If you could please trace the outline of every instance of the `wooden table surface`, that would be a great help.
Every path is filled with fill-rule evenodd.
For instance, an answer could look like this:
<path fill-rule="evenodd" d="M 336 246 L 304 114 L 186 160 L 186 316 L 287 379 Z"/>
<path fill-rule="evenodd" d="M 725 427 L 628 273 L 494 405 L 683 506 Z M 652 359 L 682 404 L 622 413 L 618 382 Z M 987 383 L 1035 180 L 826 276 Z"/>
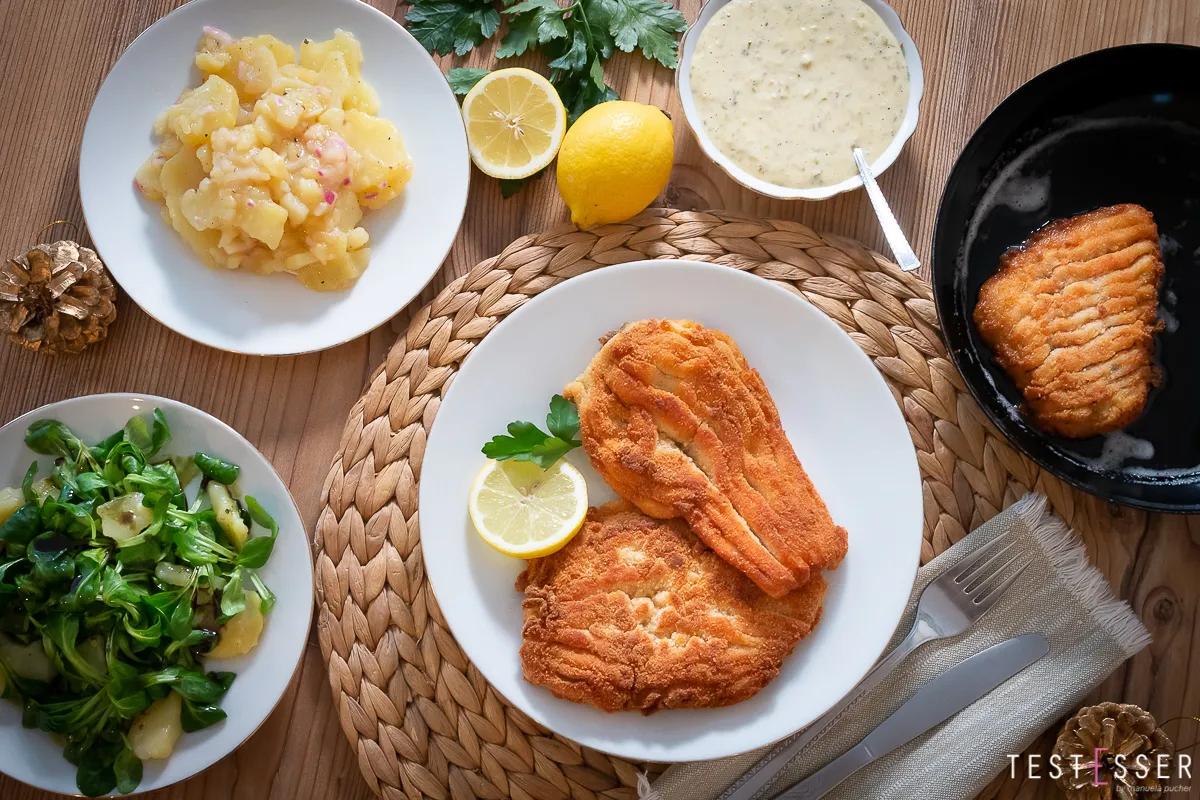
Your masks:
<path fill-rule="evenodd" d="M 50 401 L 96 392 L 135 391 L 169 396 L 198 406 L 233 425 L 269 457 L 292 491 L 310 529 L 318 514 L 321 489 L 348 410 L 407 318 L 404 313 L 375 332 L 332 350 L 293 358 L 252 358 L 222 353 L 194 343 L 164 328 L 124 299 L 108 340 L 79 357 L 54 359 L 0 344 L 0 423 Z M 894 4 L 922 53 L 926 82 L 921 122 L 905 152 L 880 182 L 922 260 L 928 260 L 937 202 L 954 158 L 974 128 L 1005 95 L 1035 74 L 1071 56 L 1127 42 L 1200 42 L 1200 3 L 1187 0 L 895 0 Z M 37 241 L 44 225 L 61 217 L 82 224 L 77 185 L 78 144 L 89 107 L 104 76 L 131 40 L 180 0 L 0 0 L 0 70 L 4 83 L 0 119 L 0 255 L 16 255 Z M 1094 696 L 1146 705 L 1160 720 L 1200 713 L 1200 518 L 1154 516 L 1117 509 L 1078 494 L 1089 523 L 1086 536 L 1093 559 L 1151 628 L 1155 643 L 1112 676 Z M 235 753 L 192 780 L 147 798 L 370 798 L 337 722 L 315 633 L 299 672 L 281 704 L 259 732 Z M 772 201 L 740 188 L 707 162 L 683 125 L 669 72 L 623 56 L 609 63 L 608 76 L 624 97 L 664 106 L 677 122 L 677 164 L 663 204 L 686 208 L 720 208 L 803 221 L 821 230 L 853 236 L 878 249 L 884 246 L 861 191 L 820 203 Z M 413 306 L 521 234 L 542 229 L 567 218 L 550 176 L 511 199 L 502 200 L 494 181 L 475 174 L 461 234 L 440 273 Z M 984 798 L 1056 797 L 1050 781 L 1011 780 L 1001 776 Z M 0 776 L 0 799 L 27 800 L 49 796 Z M 1200 738 L 1195 723 L 1167 728 L 1181 745 Z M 371 1 L 400 20 L 404 7 L 388 0 Z M 687 17 L 694 20 L 701 0 L 682 0 Z M 1177 797 L 1200 798 L 1200 781 Z M 478 52 L 464 63 L 484 65 L 487 58 Z"/>

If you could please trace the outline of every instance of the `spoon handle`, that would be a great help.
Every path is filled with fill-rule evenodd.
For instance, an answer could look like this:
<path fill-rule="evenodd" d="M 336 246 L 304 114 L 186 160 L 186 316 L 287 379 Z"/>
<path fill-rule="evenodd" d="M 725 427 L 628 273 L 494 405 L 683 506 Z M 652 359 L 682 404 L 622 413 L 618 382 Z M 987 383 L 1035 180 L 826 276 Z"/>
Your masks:
<path fill-rule="evenodd" d="M 860 148 L 854 147 L 852 153 L 860 175 L 882 230 L 900 268 L 905 271 L 912 271 L 920 268 L 920 262 L 907 240 L 880 189 Z"/>

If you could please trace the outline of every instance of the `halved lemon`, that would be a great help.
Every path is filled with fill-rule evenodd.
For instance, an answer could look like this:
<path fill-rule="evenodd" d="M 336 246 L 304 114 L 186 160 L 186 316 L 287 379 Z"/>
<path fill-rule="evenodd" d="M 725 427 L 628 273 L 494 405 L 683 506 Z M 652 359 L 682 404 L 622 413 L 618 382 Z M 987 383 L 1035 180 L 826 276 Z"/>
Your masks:
<path fill-rule="evenodd" d="M 529 462 L 489 460 L 474 480 L 469 494 L 469 513 L 476 530 L 487 543 L 500 552 L 513 557 L 532 558 L 547 555 L 561 549 L 581 527 L 588 508 L 587 489 L 584 478 L 577 469 L 560 459 L 546 471 Z"/>
<path fill-rule="evenodd" d="M 479 169 L 490 176 L 502 179 L 517 179 L 530 176 L 550 164 L 559 150 L 566 128 L 566 112 L 557 92 L 545 77 L 526 68 L 505 68 L 488 73 L 465 96 L 462 107 L 471 158 Z"/>

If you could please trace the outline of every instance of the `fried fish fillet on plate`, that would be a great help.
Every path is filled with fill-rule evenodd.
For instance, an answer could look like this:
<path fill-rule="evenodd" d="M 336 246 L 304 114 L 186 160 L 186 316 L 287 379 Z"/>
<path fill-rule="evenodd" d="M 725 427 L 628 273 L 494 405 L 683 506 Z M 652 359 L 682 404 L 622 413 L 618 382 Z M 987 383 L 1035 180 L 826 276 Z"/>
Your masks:
<path fill-rule="evenodd" d="M 749 366 L 736 343 L 726 334 L 687 320 L 644 320 L 626 325 L 607 341 L 584 373 L 563 391 L 579 408 L 582 443 L 594 467 L 617 493 L 650 516 L 665 519 L 681 517 L 704 543 L 771 595 L 779 597 L 801 586 L 820 570 L 837 566 L 847 550 L 846 530 L 835 524 L 782 429 L 777 409 L 759 374 Z"/>
<path fill-rule="evenodd" d="M 776 676 L 785 657 L 817 623 L 826 586 L 820 574 L 783 598 L 772 598 L 700 542 L 681 521 L 654 520 L 620 501 L 590 510 L 582 529 L 560 552 L 530 562 L 516 583 L 525 592 L 522 658 L 524 677 L 565 699 L 590 704 L 609 711 L 636 709 L 647 713 L 663 708 L 722 706 L 750 698 Z"/>
<path fill-rule="evenodd" d="M 1108 207 L 1052 223 L 1034 233 L 1024 245 L 1004 253 L 998 272 L 983 284 L 973 316 L 980 333 L 1023 394 L 1028 411 L 1041 428 L 1066 437 L 1081 438 L 1121 429 L 1139 416 L 1158 374 L 1152 364 L 1153 338 L 1160 325 L 1157 319 L 1157 300 L 1163 271 L 1157 227 L 1151 213 L 1139 205 L 1127 204 Z"/>

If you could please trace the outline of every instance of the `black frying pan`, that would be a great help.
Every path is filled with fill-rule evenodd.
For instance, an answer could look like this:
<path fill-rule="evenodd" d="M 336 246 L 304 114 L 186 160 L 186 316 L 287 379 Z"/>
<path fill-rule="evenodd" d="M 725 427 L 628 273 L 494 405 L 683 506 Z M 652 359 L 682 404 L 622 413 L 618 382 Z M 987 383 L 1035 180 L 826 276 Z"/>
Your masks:
<path fill-rule="evenodd" d="M 1051 472 L 1086 491 L 1118 503 L 1171 512 L 1200 512 L 1200 48 L 1179 45 L 1149 44 L 1113 48 L 1078 57 L 1042 73 L 1009 96 L 976 131 L 951 172 L 939 211 L 934 238 L 932 270 L 936 304 L 949 350 L 968 387 L 995 425 L 1019 448 Z M 1144 414 L 1119 435 L 1078 440 L 1056 437 L 1035 427 L 1020 409 L 1020 393 L 992 357 L 970 318 L 982 283 L 996 270 L 1000 255 L 1047 221 L 1122 202 L 1140 203 L 1154 213 L 1159 229 L 1166 272 L 1159 307 L 1166 328 L 1156 337 L 1156 358 L 1165 375 L 1162 385 L 1152 391 Z"/>

